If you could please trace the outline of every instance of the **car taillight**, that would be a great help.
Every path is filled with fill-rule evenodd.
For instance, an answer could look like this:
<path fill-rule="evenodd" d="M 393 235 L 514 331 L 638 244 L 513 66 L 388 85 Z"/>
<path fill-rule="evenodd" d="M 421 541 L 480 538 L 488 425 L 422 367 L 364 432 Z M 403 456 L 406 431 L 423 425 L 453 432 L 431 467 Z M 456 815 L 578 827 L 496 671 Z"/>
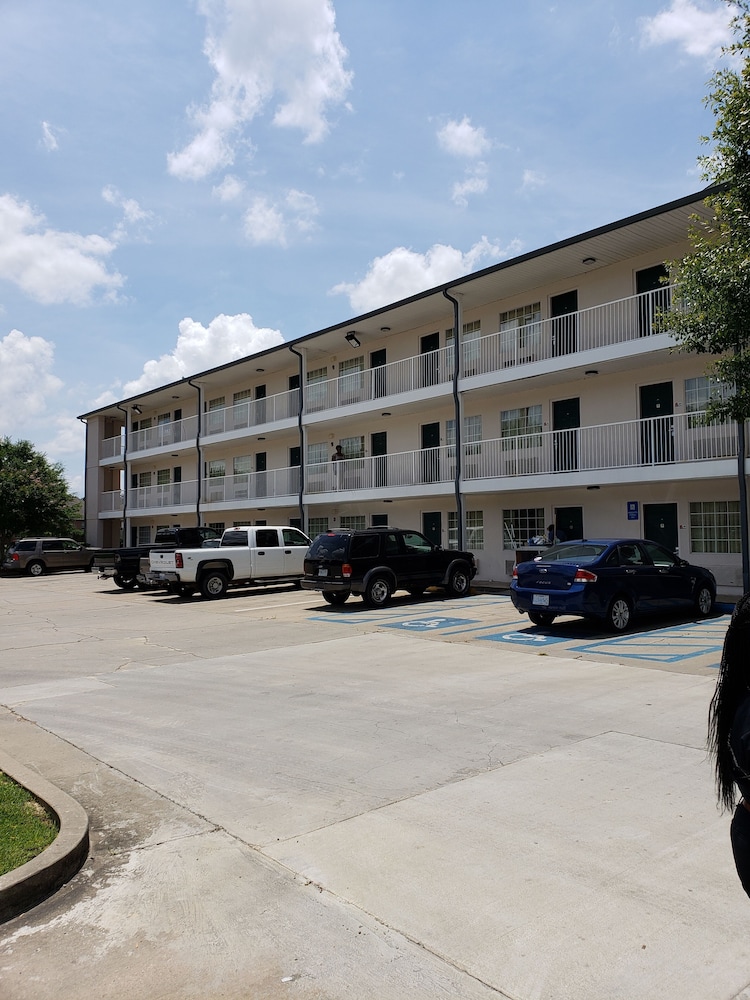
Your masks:
<path fill-rule="evenodd" d="M 13 553 L 11 559 L 12 557 L 12 561 L 14 561 L 18 562 L 20 559 L 18 553 Z"/>
<path fill-rule="evenodd" d="M 342 564 L 342 576 L 345 578 L 350 578 L 352 575 L 352 568 L 350 564 Z"/>
<path fill-rule="evenodd" d="M 183 562 L 183 558 L 181 553 L 177 552 L 175 555 L 175 565 L 178 570 L 184 568 Z"/>
<path fill-rule="evenodd" d="M 575 575 L 574 582 L 582 583 L 597 582 L 597 575 L 590 571 L 579 568 Z"/>
<path fill-rule="evenodd" d="M 512 574 L 512 578 L 514 579 L 518 579 L 518 572 L 517 565 L 514 564 Z"/>

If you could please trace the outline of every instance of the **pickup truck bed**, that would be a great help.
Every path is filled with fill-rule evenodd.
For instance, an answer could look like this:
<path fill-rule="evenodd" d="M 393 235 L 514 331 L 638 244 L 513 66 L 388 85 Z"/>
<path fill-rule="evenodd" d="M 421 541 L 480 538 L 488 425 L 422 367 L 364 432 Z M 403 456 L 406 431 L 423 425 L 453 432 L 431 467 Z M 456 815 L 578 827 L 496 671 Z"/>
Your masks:
<path fill-rule="evenodd" d="M 152 585 L 142 571 L 142 559 L 148 560 L 149 554 L 152 550 L 170 551 L 180 546 L 200 546 L 211 540 L 219 540 L 221 534 L 212 528 L 191 526 L 159 529 L 152 544 L 101 551 L 94 559 L 93 568 L 98 574 L 99 578 L 111 578 L 119 588 L 128 590 L 138 586 L 148 586 Z"/>

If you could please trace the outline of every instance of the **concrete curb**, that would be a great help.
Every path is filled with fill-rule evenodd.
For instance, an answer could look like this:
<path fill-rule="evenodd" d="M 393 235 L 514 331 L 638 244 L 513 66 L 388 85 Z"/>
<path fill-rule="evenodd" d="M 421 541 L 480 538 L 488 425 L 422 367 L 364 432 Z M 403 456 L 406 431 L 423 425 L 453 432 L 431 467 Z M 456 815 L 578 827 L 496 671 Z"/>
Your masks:
<path fill-rule="evenodd" d="M 36 773 L 0 750 L 0 770 L 45 804 L 58 817 L 59 829 L 57 837 L 42 853 L 17 869 L 0 876 L 0 922 L 4 922 L 31 908 L 56 891 L 79 871 L 87 857 L 89 845 L 89 823 L 87 814 L 76 801 Z"/>

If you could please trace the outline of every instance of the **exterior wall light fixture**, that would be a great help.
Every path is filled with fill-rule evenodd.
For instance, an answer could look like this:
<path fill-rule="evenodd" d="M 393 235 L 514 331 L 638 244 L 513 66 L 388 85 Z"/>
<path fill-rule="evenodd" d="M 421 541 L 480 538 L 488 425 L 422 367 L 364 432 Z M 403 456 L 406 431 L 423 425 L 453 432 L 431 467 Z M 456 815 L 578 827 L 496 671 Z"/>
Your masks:
<path fill-rule="evenodd" d="M 134 404 L 132 407 L 133 412 L 139 415 L 143 413 L 142 409 L 138 404 Z"/>
<path fill-rule="evenodd" d="M 345 336 L 346 341 L 349 343 L 352 348 L 356 349 L 360 347 L 361 343 L 356 334 L 355 331 L 349 331 Z"/>

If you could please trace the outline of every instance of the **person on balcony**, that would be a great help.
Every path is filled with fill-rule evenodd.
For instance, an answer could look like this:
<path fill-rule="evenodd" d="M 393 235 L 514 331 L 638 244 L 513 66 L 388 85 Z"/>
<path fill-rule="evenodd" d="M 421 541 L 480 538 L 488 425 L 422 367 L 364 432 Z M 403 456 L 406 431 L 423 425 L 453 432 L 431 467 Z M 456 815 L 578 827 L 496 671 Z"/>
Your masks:
<path fill-rule="evenodd" d="M 746 894 L 750 897 L 750 654 L 750 592 L 742 596 L 737 603 L 727 630 L 716 688 L 709 708 L 708 750 L 714 762 L 718 806 L 725 811 L 735 807 L 737 792 L 742 796 L 735 809 L 730 830 L 731 845 L 738 875 Z"/>

